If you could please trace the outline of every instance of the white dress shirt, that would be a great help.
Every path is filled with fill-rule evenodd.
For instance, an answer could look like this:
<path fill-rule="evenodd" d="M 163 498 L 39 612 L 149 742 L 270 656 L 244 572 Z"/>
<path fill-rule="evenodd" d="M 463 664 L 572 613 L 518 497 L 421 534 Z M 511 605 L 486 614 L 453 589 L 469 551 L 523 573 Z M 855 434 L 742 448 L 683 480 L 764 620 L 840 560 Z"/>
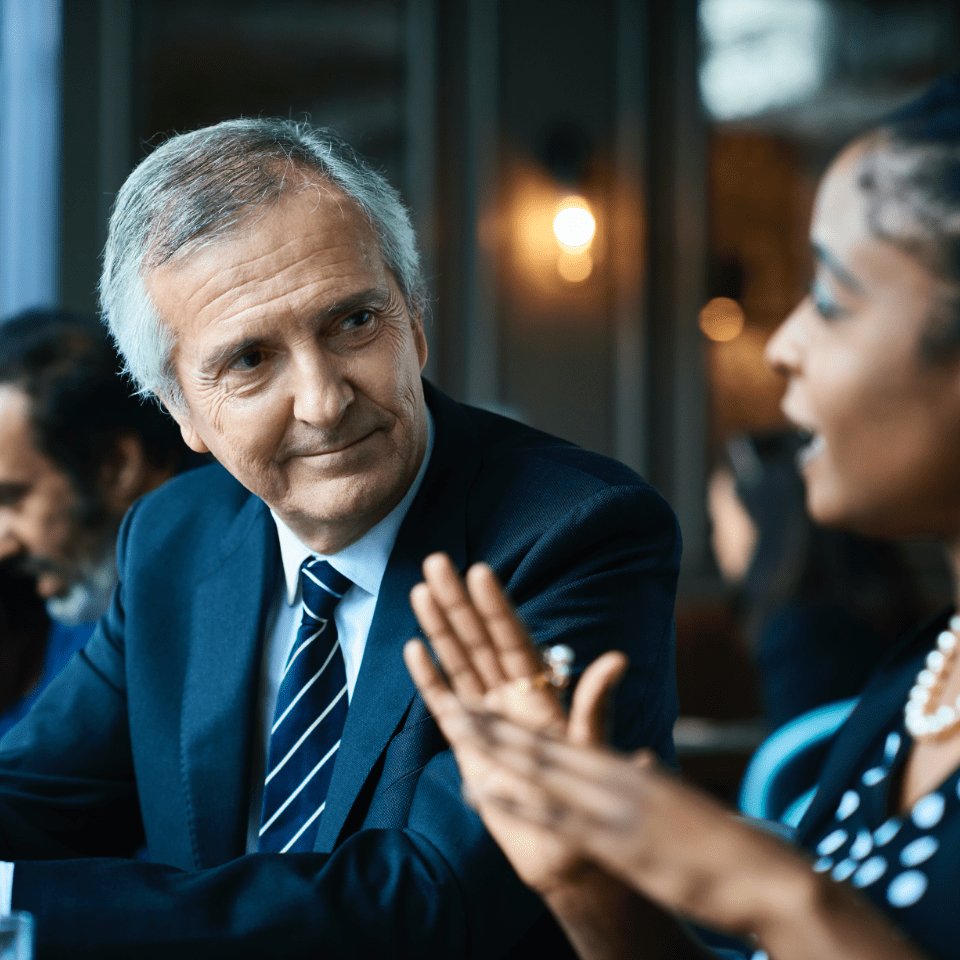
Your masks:
<path fill-rule="evenodd" d="M 339 572 L 351 580 L 352 584 L 334 609 L 334 620 L 345 665 L 348 700 L 352 698 L 383 578 L 399 529 L 422 482 L 433 449 L 434 429 L 428 410 L 428 439 L 424 457 L 416 478 L 401 502 L 382 520 L 358 540 L 334 555 L 322 555 L 303 544 L 278 516 L 271 510 L 277 529 L 284 580 L 274 595 L 265 630 L 257 708 L 257 721 L 246 848 L 248 852 L 257 852 L 263 791 L 270 735 L 281 678 L 302 619 L 302 598 L 300 584 L 300 567 L 309 556 L 324 559 Z"/>
<path fill-rule="evenodd" d="M 434 428 L 432 416 L 427 410 L 428 438 L 424 457 L 416 478 L 401 502 L 388 515 L 356 542 L 334 555 L 321 555 L 302 544 L 277 515 L 271 511 L 278 533 L 283 574 L 272 600 L 264 637 L 256 721 L 256 734 L 246 851 L 257 852 L 264 780 L 269 744 L 269 732 L 272 725 L 281 677 L 302 618 L 302 600 L 299 580 L 300 566 L 307 557 L 316 556 L 327 561 L 353 583 L 334 610 L 334 619 L 345 664 L 348 698 L 352 698 L 383 577 L 401 525 L 422 483 L 434 445 Z M 0 861 L 0 914 L 10 913 L 14 863 Z"/>

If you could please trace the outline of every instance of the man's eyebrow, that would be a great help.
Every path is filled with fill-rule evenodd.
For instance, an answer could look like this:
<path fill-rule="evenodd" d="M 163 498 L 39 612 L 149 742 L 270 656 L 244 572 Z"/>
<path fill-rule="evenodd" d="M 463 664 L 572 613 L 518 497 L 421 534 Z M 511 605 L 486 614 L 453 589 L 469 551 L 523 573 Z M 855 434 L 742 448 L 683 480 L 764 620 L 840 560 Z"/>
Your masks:
<path fill-rule="evenodd" d="M 361 307 L 383 308 L 390 301 L 390 291 L 385 287 L 379 286 L 365 289 L 349 295 L 335 302 L 316 314 L 315 321 L 319 327 L 334 318 L 347 314 Z M 264 339 L 262 335 L 254 334 L 225 344 L 204 360 L 201 365 L 201 373 L 208 376 L 227 358 L 238 356 L 262 343 Z"/>
<path fill-rule="evenodd" d="M 865 292 L 860 281 L 844 267 L 842 263 L 823 245 L 814 242 L 811 245 L 814 258 L 823 265 L 833 274 L 840 284 L 856 294 L 861 295 Z"/>
<path fill-rule="evenodd" d="M 341 299 L 328 307 L 316 316 L 320 323 L 351 312 L 363 306 L 383 308 L 389 302 L 390 296 L 389 290 L 381 285 L 362 290 Z"/>

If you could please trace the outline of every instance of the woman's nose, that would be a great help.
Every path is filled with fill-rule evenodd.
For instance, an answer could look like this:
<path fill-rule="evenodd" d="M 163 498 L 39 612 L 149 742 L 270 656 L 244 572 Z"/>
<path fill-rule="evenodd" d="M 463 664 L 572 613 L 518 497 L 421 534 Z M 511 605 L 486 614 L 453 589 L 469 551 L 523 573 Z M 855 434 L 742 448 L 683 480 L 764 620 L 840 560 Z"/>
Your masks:
<path fill-rule="evenodd" d="M 804 348 L 806 342 L 805 319 L 810 306 L 810 298 L 806 297 L 781 324 L 772 335 L 765 348 L 765 360 L 777 372 L 785 376 L 797 373 L 802 364 Z"/>

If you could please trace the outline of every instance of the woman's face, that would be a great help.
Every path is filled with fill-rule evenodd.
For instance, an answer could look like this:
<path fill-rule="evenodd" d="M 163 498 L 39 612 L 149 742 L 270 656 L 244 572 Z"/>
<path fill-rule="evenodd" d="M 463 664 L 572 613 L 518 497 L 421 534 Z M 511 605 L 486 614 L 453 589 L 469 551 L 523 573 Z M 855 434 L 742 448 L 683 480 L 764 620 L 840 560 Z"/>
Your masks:
<path fill-rule="evenodd" d="M 767 347 L 767 359 L 788 381 L 782 407 L 787 417 L 812 436 L 800 457 L 809 508 L 816 521 L 879 536 L 933 536 L 950 539 L 960 534 L 960 355 L 931 360 L 921 353 L 921 339 L 942 283 L 915 258 L 871 234 L 867 220 L 867 197 L 857 183 L 864 155 L 872 147 L 861 142 L 848 149 L 833 165 L 820 187 L 810 231 L 816 268 L 812 290 L 776 332 Z"/>

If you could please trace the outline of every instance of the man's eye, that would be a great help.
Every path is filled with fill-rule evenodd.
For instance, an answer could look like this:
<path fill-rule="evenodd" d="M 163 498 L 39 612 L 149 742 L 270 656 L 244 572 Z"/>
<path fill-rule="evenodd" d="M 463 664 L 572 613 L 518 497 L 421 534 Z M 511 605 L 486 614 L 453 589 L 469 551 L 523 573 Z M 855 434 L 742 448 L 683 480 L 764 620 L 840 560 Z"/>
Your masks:
<path fill-rule="evenodd" d="M 236 357 L 232 365 L 234 369 L 245 370 L 251 370 L 255 369 L 263 362 L 264 358 L 263 351 L 256 349 L 252 349 L 244 352 Z"/>
<path fill-rule="evenodd" d="M 0 485 L 0 507 L 15 507 L 21 503 L 26 497 L 29 491 L 29 487 L 24 484 L 19 484 L 5 483 Z"/>
<path fill-rule="evenodd" d="M 373 311 L 366 309 L 356 311 L 343 320 L 341 324 L 341 329 L 348 330 L 353 330 L 361 328 L 368 325 L 374 319 L 374 315 Z"/>

